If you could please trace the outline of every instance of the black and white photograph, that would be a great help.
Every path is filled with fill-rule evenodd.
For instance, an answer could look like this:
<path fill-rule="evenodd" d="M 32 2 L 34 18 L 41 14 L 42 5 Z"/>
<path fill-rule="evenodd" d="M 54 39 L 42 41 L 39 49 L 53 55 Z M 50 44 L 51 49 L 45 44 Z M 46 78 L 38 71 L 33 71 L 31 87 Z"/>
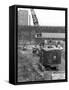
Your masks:
<path fill-rule="evenodd" d="M 68 31 L 69 26 L 68 22 L 69 20 L 68 15 L 69 17 L 69 0 L 1 0 L 0 5 L 0 42 L 1 40 L 0 47 L 0 90 L 5 90 L 5 89 L 9 90 L 13 89 L 14 90 L 53 90 L 69 90 L 69 77 L 68 79 L 69 73 L 69 60 L 68 62 L 69 54 L 69 29 Z"/>
<path fill-rule="evenodd" d="M 18 57 L 17 55 L 18 60 L 17 67 L 17 82 L 21 82 L 38 81 L 46 81 L 61 80 L 65 80 L 66 75 L 65 71 L 66 63 L 65 65 L 66 57 L 65 51 L 66 53 L 66 44 L 65 37 L 66 39 L 65 30 L 65 11 L 63 10 L 57 10 L 45 9 L 27 8 L 17 8 L 17 16 L 18 24 L 17 22 L 18 28 L 17 26 L 18 31 L 17 36 L 17 51 Z"/>

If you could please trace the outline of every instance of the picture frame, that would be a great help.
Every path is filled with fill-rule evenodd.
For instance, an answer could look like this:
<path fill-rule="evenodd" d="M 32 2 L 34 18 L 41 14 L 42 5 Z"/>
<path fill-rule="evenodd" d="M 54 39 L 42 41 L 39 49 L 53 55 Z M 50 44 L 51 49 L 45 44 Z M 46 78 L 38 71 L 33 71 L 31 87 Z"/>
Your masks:
<path fill-rule="evenodd" d="M 29 84 L 50 83 L 63 82 L 67 82 L 67 8 L 57 7 L 38 6 L 37 6 L 19 5 L 13 5 L 9 7 L 9 83 L 16 85 L 23 84 Z M 57 43 L 58 41 L 58 44 L 57 45 L 63 42 L 61 46 L 63 47 L 59 50 L 56 45 L 57 44 L 54 44 L 56 47 L 57 48 L 50 47 L 46 47 L 49 46 L 53 46 L 53 44 L 53 43 Z M 56 69 L 57 65 L 60 69 L 58 70 Z M 47 24 L 51 24 L 49 25 L 47 27 Z M 60 78 L 60 76 L 62 77 L 64 78 Z M 45 16 L 45 17 L 43 16 L 44 14 Z M 65 47 L 62 46 L 66 45 L 65 46 Z M 38 47 L 38 48 L 35 47 L 39 46 Z M 30 17 L 29 15 L 30 13 Z M 38 15 L 38 19 L 37 17 Z M 37 53 L 36 51 L 37 49 Z M 60 13 L 62 14 L 59 14 Z M 47 17 L 48 16 L 50 17 Z M 56 61 L 53 61 L 54 60 Z"/>

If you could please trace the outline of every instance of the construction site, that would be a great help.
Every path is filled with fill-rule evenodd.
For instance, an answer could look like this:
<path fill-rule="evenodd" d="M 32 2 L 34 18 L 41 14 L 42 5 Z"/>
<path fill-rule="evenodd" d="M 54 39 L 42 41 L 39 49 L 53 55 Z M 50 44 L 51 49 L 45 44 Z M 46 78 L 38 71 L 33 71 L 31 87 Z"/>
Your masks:
<path fill-rule="evenodd" d="M 28 13 L 28 10 L 18 10 L 18 76 L 17 74 L 18 78 L 18 82 L 22 82 L 35 81 L 54 80 L 60 80 L 65 79 L 65 26 L 40 26 L 39 21 L 37 17 L 34 9 L 30 9 L 32 20 L 33 26 L 32 26 L 30 21 L 30 17 Z"/>

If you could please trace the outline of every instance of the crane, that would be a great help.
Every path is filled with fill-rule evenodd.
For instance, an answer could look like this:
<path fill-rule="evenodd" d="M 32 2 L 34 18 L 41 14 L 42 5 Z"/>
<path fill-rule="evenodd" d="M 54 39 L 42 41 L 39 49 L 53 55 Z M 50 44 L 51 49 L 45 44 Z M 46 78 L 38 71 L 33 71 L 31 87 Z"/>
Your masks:
<path fill-rule="evenodd" d="M 34 9 L 31 9 L 31 13 L 33 21 L 34 26 L 39 26 L 39 23 L 36 15 Z"/>
<path fill-rule="evenodd" d="M 31 13 L 33 21 L 34 26 L 39 26 L 39 21 L 38 20 L 35 12 L 34 9 L 31 9 Z M 41 37 L 42 35 L 40 32 L 40 30 L 36 30 L 35 39 L 37 37 Z"/>

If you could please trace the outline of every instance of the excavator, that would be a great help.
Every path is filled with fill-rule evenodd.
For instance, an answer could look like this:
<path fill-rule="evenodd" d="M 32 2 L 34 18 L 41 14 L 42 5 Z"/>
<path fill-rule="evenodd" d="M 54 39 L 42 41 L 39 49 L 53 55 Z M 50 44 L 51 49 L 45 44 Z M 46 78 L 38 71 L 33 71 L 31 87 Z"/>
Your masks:
<path fill-rule="evenodd" d="M 40 45 L 40 49 L 42 50 L 38 50 L 39 49 L 35 47 L 33 50 L 33 52 L 35 52 L 36 54 L 37 50 L 40 52 L 40 54 L 38 54 L 40 57 L 40 63 L 46 68 L 55 69 L 53 70 L 58 70 L 58 65 L 61 64 L 61 52 L 63 49 L 60 45 L 56 45 L 61 47 L 57 47 L 53 45 L 51 45 L 52 40 L 51 42 L 51 39 L 50 42 L 48 46 L 44 48 L 44 42 L 41 42 Z M 35 9 L 31 9 L 31 13 L 33 21 L 34 26 L 37 26 L 38 28 L 39 24 L 35 11 L 33 10 Z M 39 30 L 35 33 L 38 33 L 40 36 L 41 32 L 40 34 Z"/>

